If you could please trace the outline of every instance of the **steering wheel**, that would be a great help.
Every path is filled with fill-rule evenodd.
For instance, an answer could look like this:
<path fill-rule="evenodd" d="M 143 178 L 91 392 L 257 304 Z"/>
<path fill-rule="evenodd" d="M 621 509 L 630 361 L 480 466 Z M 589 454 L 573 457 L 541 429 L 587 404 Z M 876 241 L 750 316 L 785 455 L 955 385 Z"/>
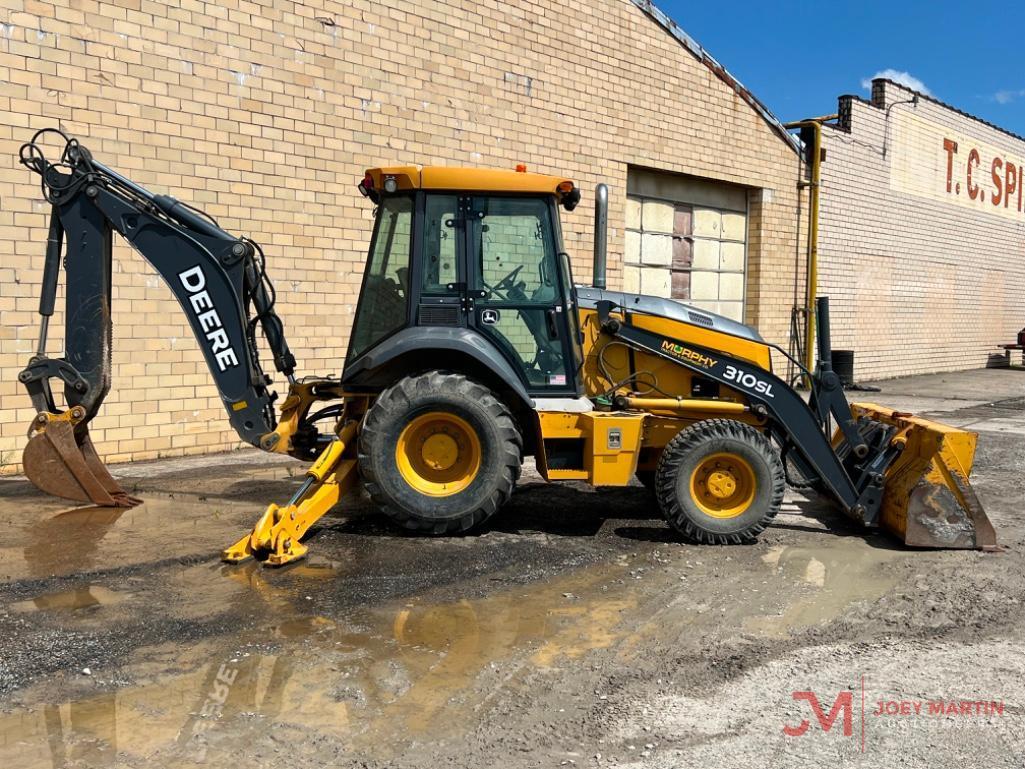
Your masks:
<path fill-rule="evenodd" d="M 485 284 L 491 294 L 499 293 L 504 294 L 515 287 L 517 278 L 524 265 L 520 265 L 515 268 L 496 284 L 492 286 Z"/>

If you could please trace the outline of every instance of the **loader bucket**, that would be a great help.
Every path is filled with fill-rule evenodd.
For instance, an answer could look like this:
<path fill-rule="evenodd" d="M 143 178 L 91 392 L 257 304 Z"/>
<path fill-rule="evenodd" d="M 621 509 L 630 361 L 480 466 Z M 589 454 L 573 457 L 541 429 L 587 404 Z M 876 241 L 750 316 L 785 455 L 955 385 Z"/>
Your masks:
<path fill-rule="evenodd" d="M 972 469 L 977 440 L 976 434 L 873 404 L 851 404 L 853 414 L 896 429 L 890 444 L 903 448 L 886 472 L 880 526 L 911 547 L 997 550 L 995 531 L 968 480 Z"/>
<path fill-rule="evenodd" d="M 134 507 L 142 502 L 124 491 L 108 470 L 96 452 L 84 426 L 76 429 L 75 409 L 60 415 L 41 413 L 32 424 L 34 433 L 23 451 L 23 466 L 25 474 L 35 486 L 46 493 L 72 500 L 107 507 Z"/>

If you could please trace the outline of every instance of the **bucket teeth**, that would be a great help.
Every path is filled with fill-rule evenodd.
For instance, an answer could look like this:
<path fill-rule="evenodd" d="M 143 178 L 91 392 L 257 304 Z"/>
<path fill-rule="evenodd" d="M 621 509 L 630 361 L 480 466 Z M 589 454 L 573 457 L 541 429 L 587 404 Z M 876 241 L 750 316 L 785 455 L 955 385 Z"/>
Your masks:
<path fill-rule="evenodd" d="M 55 418 L 50 420 L 28 441 L 23 454 L 23 465 L 26 476 L 41 491 L 71 500 L 109 507 L 132 507 L 142 503 L 122 489 L 97 454 L 85 428 L 77 434 L 74 421 Z"/>
<path fill-rule="evenodd" d="M 99 456 L 87 432 L 78 443 L 82 455 L 89 470 L 105 490 L 116 502 L 116 507 L 132 507 L 142 504 L 142 500 L 131 495 L 124 491 L 120 485 L 111 475 L 108 469 Z"/>

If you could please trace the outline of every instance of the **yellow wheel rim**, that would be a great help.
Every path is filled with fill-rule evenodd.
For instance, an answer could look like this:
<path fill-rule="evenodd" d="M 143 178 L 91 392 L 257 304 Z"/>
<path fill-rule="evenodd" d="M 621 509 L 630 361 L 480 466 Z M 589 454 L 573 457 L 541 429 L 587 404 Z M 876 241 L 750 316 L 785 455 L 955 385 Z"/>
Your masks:
<path fill-rule="evenodd" d="M 442 412 L 430 412 L 414 418 L 402 431 L 396 444 L 396 464 L 404 481 L 417 491 L 428 496 L 445 497 L 460 493 L 471 484 L 479 472 L 481 461 L 481 445 L 475 430 L 463 419 L 453 414 Z"/>
<path fill-rule="evenodd" d="M 757 483 L 754 470 L 749 462 L 738 455 L 730 453 L 716 453 L 703 459 L 692 472 L 690 480 L 691 497 L 699 509 L 707 515 L 717 518 L 733 518 L 741 515 L 749 509 L 755 498 Z"/>

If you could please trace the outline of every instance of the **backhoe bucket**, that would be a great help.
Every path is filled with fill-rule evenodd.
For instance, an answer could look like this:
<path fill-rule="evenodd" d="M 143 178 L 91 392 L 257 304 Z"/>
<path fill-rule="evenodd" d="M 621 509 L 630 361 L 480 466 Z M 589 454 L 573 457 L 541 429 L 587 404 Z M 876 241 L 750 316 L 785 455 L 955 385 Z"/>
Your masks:
<path fill-rule="evenodd" d="M 138 505 L 142 502 L 126 493 L 111 475 L 97 454 L 84 426 L 76 434 L 76 418 L 73 410 L 60 415 L 41 413 L 33 423 L 34 434 L 26 445 L 23 455 L 24 472 L 31 482 L 42 491 L 56 496 L 100 506 L 127 508 Z"/>
<path fill-rule="evenodd" d="M 899 453 L 886 472 L 880 526 L 911 547 L 997 550 L 995 531 L 968 480 L 972 469 L 977 440 L 976 434 L 873 404 L 852 404 L 853 414 L 896 429 L 890 441 L 890 447 L 900 448 Z"/>

